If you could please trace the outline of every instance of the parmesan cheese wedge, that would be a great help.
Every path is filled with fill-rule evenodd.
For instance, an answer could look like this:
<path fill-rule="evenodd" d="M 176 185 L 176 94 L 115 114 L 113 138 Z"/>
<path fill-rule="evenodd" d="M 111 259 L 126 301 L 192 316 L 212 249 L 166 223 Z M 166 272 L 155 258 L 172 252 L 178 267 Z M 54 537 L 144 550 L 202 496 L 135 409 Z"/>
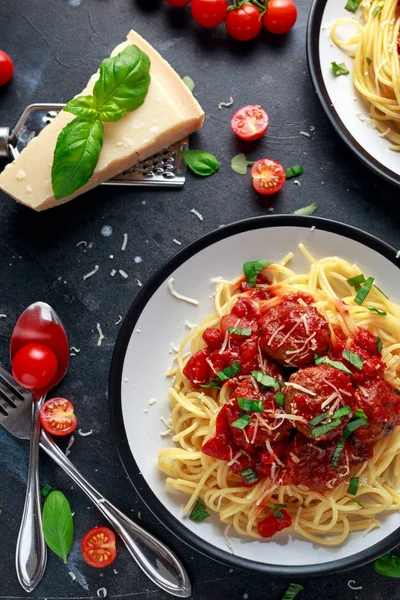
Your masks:
<path fill-rule="evenodd" d="M 113 123 L 104 123 L 104 143 L 98 163 L 90 180 L 72 195 L 57 201 L 53 195 L 51 181 L 51 169 L 56 142 L 60 131 L 76 116 L 63 111 L 33 139 L 29 143 L 16 160 L 9 164 L 0 175 L 0 188 L 16 200 L 39 212 L 66 202 L 91 189 L 194 132 L 201 127 L 204 119 L 204 113 L 201 107 L 190 91 L 170 65 L 160 56 L 158 52 L 137 33 L 130 31 L 126 41 L 117 46 L 112 52 L 112 56 L 119 53 L 129 45 L 135 44 L 150 57 L 151 64 L 150 71 L 151 81 L 144 104 L 132 112 L 127 112 L 120 121 Z M 92 76 L 82 94 L 87 95 L 92 93 L 94 84 L 99 76 L 98 72 Z M 24 178 L 19 177 L 20 172 L 24 172 Z"/>

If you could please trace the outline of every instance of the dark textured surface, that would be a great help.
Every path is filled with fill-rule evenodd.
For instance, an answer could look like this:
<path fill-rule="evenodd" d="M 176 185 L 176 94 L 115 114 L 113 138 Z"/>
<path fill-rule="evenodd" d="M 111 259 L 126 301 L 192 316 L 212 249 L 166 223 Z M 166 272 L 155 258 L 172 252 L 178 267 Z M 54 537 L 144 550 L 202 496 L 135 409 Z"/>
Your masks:
<path fill-rule="evenodd" d="M 139 290 L 137 280 L 146 281 L 155 269 L 178 250 L 173 237 L 187 243 L 222 224 L 265 213 L 272 205 L 277 213 L 287 213 L 316 200 L 319 215 L 359 226 L 400 248 L 398 191 L 368 172 L 340 142 L 320 107 L 308 77 L 305 53 L 305 38 L 309 1 L 298 0 L 299 19 L 294 31 L 285 38 L 262 37 L 244 46 L 228 40 L 223 29 L 208 33 L 194 26 L 187 11 L 168 10 L 162 1 L 137 0 L 2 0 L 0 7 L 0 46 L 15 59 L 15 75 L 11 84 L 0 89 L 0 124 L 13 125 L 26 105 L 42 101 L 63 102 L 79 91 L 100 62 L 132 27 L 146 37 L 182 75 L 189 74 L 196 82 L 196 95 L 208 115 L 202 132 L 192 137 L 191 146 L 209 150 L 221 160 L 220 173 L 201 181 L 190 175 L 182 191 L 99 188 L 65 206 L 40 215 L 32 212 L 0 194 L 0 312 L 8 316 L 0 319 L 0 363 L 8 365 L 8 340 L 17 316 L 31 301 L 48 300 L 63 317 L 72 345 L 80 349 L 58 391 L 77 403 L 81 430 L 94 430 L 89 438 L 76 435 L 70 458 L 113 503 L 154 531 L 181 555 L 193 580 L 193 598 L 212 600 L 229 597 L 233 600 L 281 599 L 288 582 L 230 570 L 201 556 L 181 544 L 158 525 L 135 496 L 117 456 L 109 426 L 107 398 L 107 377 L 120 314 L 124 315 Z M 110 597 L 168 598 L 144 577 L 121 546 L 115 566 L 101 572 L 84 565 L 76 541 L 68 565 L 50 553 L 46 576 L 31 598 L 96 598 L 97 589 L 105 587 Z M 0 535 L 0 599 L 25 597 L 15 578 L 14 553 L 23 503 L 28 447 L 0 431 Z M 305 591 L 298 597 L 309 600 L 342 598 L 346 600 L 400 598 L 397 581 L 381 577 L 368 566 L 353 572 L 325 579 L 303 581 Z M 305 170 L 300 187 L 289 181 L 278 197 L 264 203 L 252 193 L 250 179 L 236 175 L 229 169 L 230 158 L 241 150 L 253 157 L 272 156 L 287 166 L 301 162 Z M 270 125 L 267 137 L 246 150 L 232 135 L 228 122 L 233 109 L 218 110 L 217 104 L 233 95 L 235 108 L 258 101 L 269 111 Z M 42 456 L 41 481 L 66 492 L 75 513 L 76 540 L 103 519 L 60 470 Z M 97 347 L 96 323 L 100 323 L 106 338 L 101 348 Z M 110 277 L 112 267 L 125 269 L 130 278 Z M 100 271 L 86 282 L 81 278 L 98 263 Z M 120 250 L 124 231 L 130 235 L 126 253 Z M 104 224 L 113 227 L 110 238 L 100 235 Z M 202 223 L 189 211 L 194 207 L 205 216 Z M 81 239 L 93 244 L 91 248 L 75 247 Z M 353 591 L 347 586 L 350 579 L 363 590 Z M 315 127 L 309 139 L 299 133 Z M 144 260 L 136 265 L 134 256 Z M 75 582 L 67 573 L 74 572 Z"/>

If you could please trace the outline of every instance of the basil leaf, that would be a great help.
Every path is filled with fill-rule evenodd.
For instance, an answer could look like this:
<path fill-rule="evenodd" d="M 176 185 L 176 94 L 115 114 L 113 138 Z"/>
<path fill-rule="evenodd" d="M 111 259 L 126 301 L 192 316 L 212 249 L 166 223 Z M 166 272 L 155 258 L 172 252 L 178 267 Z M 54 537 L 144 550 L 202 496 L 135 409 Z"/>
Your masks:
<path fill-rule="evenodd" d="M 196 174 L 204 177 L 209 176 L 215 173 L 219 168 L 219 163 L 217 159 L 211 154 L 207 152 L 199 150 L 185 150 L 181 152 L 181 154 L 183 159 L 187 166 Z"/>
<path fill-rule="evenodd" d="M 354 287 L 358 286 L 366 281 L 365 277 L 362 273 L 358 275 L 351 278 L 347 279 L 347 283 L 351 286 Z"/>
<path fill-rule="evenodd" d="M 332 67 L 332 71 L 335 77 L 338 77 L 344 75 L 348 75 L 349 71 L 346 66 L 345 63 L 339 63 L 333 62 L 331 63 Z"/>
<path fill-rule="evenodd" d="M 376 345 L 379 352 L 379 353 L 383 353 L 382 352 L 383 347 L 381 339 L 378 336 L 376 339 Z"/>
<path fill-rule="evenodd" d="M 118 105 L 110 101 L 108 102 L 106 107 L 99 109 L 98 112 L 99 119 L 103 122 L 116 122 L 120 120 L 126 113 L 125 109 L 118 108 Z"/>
<path fill-rule="evenodd" d="M 369 66 L 372 62 L 372 59 L 368 57 L 366 57 L 366 61 Z"/>
<path fill-rule="evenodd" d="M 245 398 L 238 397 L 237 400 L 239 407 L 243 410 L 249 412 L 264 412 L 264 404 L 262 400 L 256 400 Z"/>
<path fill-rule="evenodd" d="M 147 94 L 150 82 L 150 58 L 135 45 L 130 45 L 117 55 L 117 56 L 105 59 L 100 65 L 100 76 L 94 85 L 93 94 L 99 111 L 111 114 L 117 106 L 118 111 L 123 111 L 120 117 L 127 111 L 131 111 L 136 109 L 143 104 Z"/>
<path fill-rule="evenodd" d="M 375 8 L 372 13 L 372 17 L 375 18 L 377 15 L 382 9 L 382 5 L 376 7 Z"/>
<path fill-rule="evenodd" d="M 375 307 L 365 307 L 371 312 L 376 313 L 381 316 L 386 316 L 387 314 L 388 313 Z"/>
<path fill-rule="evenodd" d="M 358 292 L 356 297 L 354 299 L 355 303 L 361 305 L 369 293 L 374 282 L 374 278 L 370 277 L 369 277 L 362 286 Z"/>
<path fill-rule="evenodd" d="M 197 498 L 197 499 L 196 503 L 189 516 L 189 519 L 195 522 L 201 522 L 208 518 L 211 514 L 206 510 L 205 505 L 201 498 Z"/>
<path fill-rule="evenodd" d="M 329 413 L 321 413 L 308 422 L 308 425 L 312 427 L 316 426 L 317 425 L 326 419 L 330 416 Z"/>
<path fill-rule="evenodd" d="M 40 495 L 44 498 L 46 498 L 52 490 L 51 486 L 47 484 L 43 486 L 40 491 Z"/>
<path fill-rule="evenodd" d="M 350 494 L 354 495 L 357 493 L 359 485 L 359 477 L 351 477 L 350 480 L 349 486 L 347 492 Z"/>
<path fill-rule="evenodd" d="M 342 354 L 343 358 L 349 362 L 359 370 L 362 370 L 363 366 L 363 362 L 364 360 L 361 356 L 346 349 L 342 351 Z"/>
<path fill-rule="evenodd" d="M 216 373 L 217 377 L 222 381 L 224 381 L 230 379 L 234 377 L 239 373 L 241 369 L 241 365 L 240 361 L 234 361 L 232 364 L 225 368 L 223 370 Z"/>
<path fill-rule="evenodd" d="M 353 419 L 345 426 L 343 434 L 344 439 L 347 439 L 354 431 L 363 426 L 367 426 L 369 424 L 368 421 L 363 418 L 355 418 L 357 419 Z"/>
<path fill-rule="evenodd" d="M 330 423 L 323 424 L 319 426 L 313 428 L 310 432 L 311 435 L 314 439 L 321 436 L 335 428 L 341 425 L 341 421 L 340 418 L 336 418 L 338 419 L 332 419 Z"/>
<path fill-rule="evenodd" d="M 349 406 L 344 406 L 339 409 L 333 414 L 333 418 L 336 419 L 336 418 L 340 418 L 347 415 L 351 413 L 351 407 Z"/>
<path fill-rule="evenodd" d="M 238 174 L 242 175 L 246 175 L 248 166 L 254 164 L 255 161 L 248 161 L 244 153 L 242 153 L 237 155 L 231 159 L 231 166 L 232 170 Z"/>
<path fill-rule="evenodd" d="M 314 361 L 316 365 L 325 364 L 329 365 L 347 374 L 352 374 L 352 372 L 342 363 L 338 361 L 334 361 L 330 359 L 326 356 L 322 357 L 318 357 L 317 355 L 314 355 Z"/>
<path fill-rule="evenodd" d="M 298 209 L 293 212 L 293 214 L 298 215 L 310 215 L 314 213 L 317 209 L 317 205 L 314 201 L 312 203 L 302 208 Z"/>
<path fill-rule="evenodd" d="M 256 283 L 257 279 L 257 275 L 261 272 L 267 267 L 273 264 L 272 261 L 265 260 L 257 260 L 244 262 L 243 269 L 244 274 L 249 286 L 254 287 Z"/>
<path fill-rule="evenodd" d="M 294 166 L 285 170 L 286 179 L 289 179 L 300 175 L 304 173 L 304 171 L 301 165 L 296 165 Z"/>
<path fill-rule="evenodd" d="M 219 389 L 220 391 L 221 387 L 220 379 L 212 378 L 209 382 L 204 384 L 200 384 L 200 387 L 209 388 L 209 387 Z"/>
<path fill-rule="evenodd" d="M 302 585 L 293 583 L 290 583 L 290 584 L 281 600 L 294 600 L 294 599 L 300 591 L 304 589 Z"/>
<path fill-rule="evenodd" d="M 250 468 L 244 470 L 239 473 L 249 484 L 254 483 L 259 479 L 257 474 Z"/>
<path fill-rule="evenodd" d="M 195 85 L 193 79 L 189 76 L 184 76 L 182 79 L 183 83 L 187 86 L 190 91 L 193 92 L 195 88 Z"/>
<path fill-rule="evenodd" d="M 249 423 L 251 419 L 251 415 L 246 414 L 242 414 L 237 420 L 230 424 L 233 427 L 240 429 L 244 429 Z"/>
<path fill-rule="evenodd" d="M 342 435 L 337 445 L 331 458 L 331 463 L 334 467 L 338 467 L 339 465 L 340 457 L 345 445 L 345 440 L 343 436 Z"/>
<path fill-rule="evenodd" d="M 46 542 L 50 549 L 57 555 L 63 559 L 65 564 L 67 561 L 67 557 L 72 546 L 74 533 L 74 528 L 72 515 L 69 503 L 63 493 L 59 491 L 53 491 L 48 495 L 43 508 L 43 531 Z"/>
<path fill-rule="evenodd" d="M 258 382 L 264 387 L 269 388 L 274 388 L 275 391 L 277 391 L 284 386 L 283 382 L 268 375 L 260 371 L 252 371 L 252 375 L 256 380 Z"/>
<path fill-rule="evenodd" d="M 351 12 L 355 12 L 359 6 L 362 0 L 348 0 L 347 4 L 345 5 L 345 9 Z"/>
<path fill-rule="evenodd" d="M 77 117 L 62 130 L 57 139 L 52 168 L 52 187 L 55 198 L 59 200 L 72 194 L 88 182 L 93 173 L 98 161 L 103 143 L 103 124 L 98 120 L 90 121 Z"/>
<path fill-rule="evenodd" d="M 228 333 L 231 334 L 233 334 L 241 336 L 250 336 L 252 333 L 252 329 L 250 328 L 243 328 L 229 327 L 228 329 Z"/>
<path fill-rule="evenodd" d="M 282 513 L 280 509 L 283 508 L 287 508 L 287 505 L 285 504 L 274 504 L 273 509 L 273 515 L 278 518 L 283 519 L 285 518 L 284 514 Z"/>
<path fill-rule="evenodd" d="M 378 573 L 385 576 L 395 578 L 400 578 L 400 558 L 395 555 L 388 553 L 381 557 L 376 560 L 374 564 L 374 570 Z"/>
<path fill-rule="evenodd" d="M 368 419 L 366 413 L 361 409 L 357 408 L 355 412 L 355 417 L 365 419 L 367 421 Z"/>
<path fill-rule="evenodd" d="M 275 397 L 275 401 L 278 406 L 282 408 L 283 408 L 285 399 L 285 394 L 282 392 L 276 392 Z"/>
<path fill-rule="evenodd" d="M 360 501 L 353 497 L 347 496 L 347 498 L 348 498 L 357 504 L 359 507 L 364 508 L 364 506 Z"/>
<path fill-rule="evenodd" d="M 85 118 L 87 120 L 95 120 L 98 116 L 98 111 L 96 103 L 94 97 L 90 95 L 81 95 L 83 96 L 78 96 L 67 103 L 64 108 L 65 111 L 73 114 L 79 117 Z"/>

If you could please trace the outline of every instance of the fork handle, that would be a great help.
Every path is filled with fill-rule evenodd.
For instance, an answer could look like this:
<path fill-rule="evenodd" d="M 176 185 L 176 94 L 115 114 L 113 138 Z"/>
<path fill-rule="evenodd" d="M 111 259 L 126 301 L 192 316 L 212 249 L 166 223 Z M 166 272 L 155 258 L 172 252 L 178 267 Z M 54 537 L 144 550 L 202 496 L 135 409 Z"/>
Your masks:
<path fill-rule="evenodd" d="M 40 427 L 38 416 L 43 399 L 32 402 L 32 424 L 31 429 L 28 477 L 24 509 L 16 547 L 16 571 L 19 582 L 26 592 L 32 592 L 42 579 L 46 567 L 47 557 L 47 551 L 42 528 L 42 522 L 39 485 L 38 466 Z"/>
<path fill-rule="evenodd" d="M 100 494 L 82 475 L 48 435 L 42 429 L 40 441 L 40 445 L 43 449 L 70 477 L 86 494 L 108 520 L 124 542 L 128 550 L 138 565 L 153 583 L 172 595 L 184 598 L 191 597 L 191 585 L 187 574 L 181 562 L 170 549 L 159 540 L 127 517 L 118 509 Z"/>

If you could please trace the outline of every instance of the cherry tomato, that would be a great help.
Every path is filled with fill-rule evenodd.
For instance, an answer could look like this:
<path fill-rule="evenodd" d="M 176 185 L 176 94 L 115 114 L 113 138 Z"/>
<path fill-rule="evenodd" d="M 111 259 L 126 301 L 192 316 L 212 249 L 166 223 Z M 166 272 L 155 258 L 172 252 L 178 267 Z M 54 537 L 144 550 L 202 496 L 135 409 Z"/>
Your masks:
<path fill-rule="evenodd" d="M 12 60 L 4 51 L 0 50 L 0 85 L 6 84 L 11 78 L 13 74 L 14 68 Z"/>
<path fill-rule="evenodd" d="M 190 5 L 191 0 L 165 0 L 167 4 L 168 4 L 175 7 L 183 7 L 188 5 L 189 3 Z"/>
<path fill-rule="evenodd" d="M 292 0 L 269 0 L 267 10 L 263 20 L 265 28 L 272 33 L 279 34 L 287 33 L 294 25 L 297 19 L 297 10 L 296 6 Z"/>
<path fill-rule="evenodd" d="M 191 10 L 194 20 L 200 25 L 207 28 L 215 27 L 221 24 L 225 19 L 228 6 L 227 0 L 192 0 L 191 5 Z"/>
<path fill-rule="evenodd" d="M 21 348 L 14 357 L 12 363 L 12 371 L 15 378 L 20 385 L 32 390 L 40 390 L 49 385 L 56 375 L 58 367 L 58 361 L 53 351 L 43 344 L 36 344 L 32 343 Z"/>
<path fill-rule="evenodd" d="M 251 167 L 251 176 L 254 189 L 259 193 L 268 195 L 278 192 L 283 186 L 286 180 L 285 170 L 280 163 L 272 159 L 260 159 Z"/>
<path fill-rule="evenodd" d="M 90 530 L 83 538 L 81 544 L 81 548 L 84 559 L 88 565 L 97 568 L 101 568 L 109 566 L 116 559 L 116 538 L 114 532 L 105 527 L 97 527 Z"/>
<path fill-rule="evenodd" d="M 228 34 L 233 38 L 240 41 L 247 41 L 256 37 L 260 32 L 262 28 L 262 24 L 261 11 L 253 5 L 245 4 L 239 8 L 234 8 L 228 12 L 225 23 Z"/>
<path fill-rule="evenodd" d="M 267 114 L 260 105 L 248 105 L 237 110 L 232 117 L 231 124 L 232 129 L 237 136 L 242 139 L 248 141 L 252 141 L 258 139 L 264 135 L 268 127 L 269 120 Z"/>
<path fill-rule="evenodd" d="M 69 400 L 62 398 L 54 398 L 45 402 L 39 412 L 39 416 L 42 427 L 50 434 L 54 436 L 62 436 L 70 434 L 75 430 L 77 423 L 77 419 L 74 413 L 74 408 L 72 404 Z"/>

